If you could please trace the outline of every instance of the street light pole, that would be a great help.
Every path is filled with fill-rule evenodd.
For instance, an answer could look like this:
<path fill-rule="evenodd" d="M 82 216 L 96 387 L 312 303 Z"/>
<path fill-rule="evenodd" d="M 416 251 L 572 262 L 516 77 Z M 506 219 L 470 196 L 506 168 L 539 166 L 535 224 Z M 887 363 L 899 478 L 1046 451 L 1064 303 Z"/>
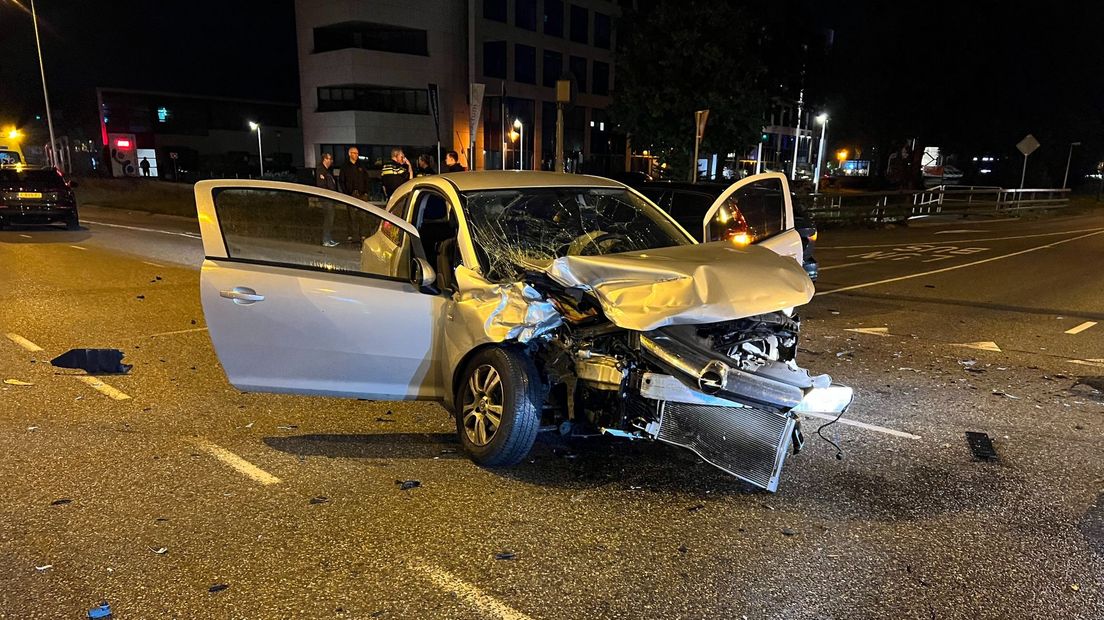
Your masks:
<path fill-rule="evenodd" d="M 50 142 L 48 153 L 49 161 L 52 165 L 57 166 L 57 160 L 55 152 L 56 144 L 49 101 L 45 75 L 43 58 L 39 34 L 36 14 L 34 0 L 31 0 L 30 4 L 36 44 L 43 90 L 45 106 Z"/>
<path fill-rule="evenodd" d="M 264 174 L 262 144 L 261 129 L 261 124 L 250 121 L 249 124 L 250 129 L 257 132 L 260 175 L 262 178 Z"/>
<path fill-rule="evenodd" d="M 1069 146 L 1069 153 L 1067 159 L 1067 163 L 1064 176 L 1063 181 L 1062 189 L 1066 189 L 1068 180 L 1068 176 L 1072 157 L 1072 153 L 1073 147 L 1081 145 L 1081 142 L 1072 142 Z"/>
<path fill-rule="evenodd" d="M 824 155 L 825 147 L 826 128 L 828 121 L 828 117 L 827 113 L 822 113 L 817 116 L 817 121 L 821 123 L 822 129 L 818 151 L 818 155 L 814 183 L 814 193 L 819 193 L 819 184 L 821 176 L 821 168 Z"/>
<path fill-rule="evenodd" d="M 803 88 L 800 92 L 797 110 L 795 136 L 793 158 L 791 169 L 791 181 L 796 181 L 796 169 L 799 144 L 801 133 L 801 117 L 803 109 Z"/>
<path fill-rule="evenodd" d="M 514 128 L 518 130 L 519 136 L 518 145 L 518 170 L 524 170 L 524 127 L 519 118 L 515 118 L 513 125 Z"/>

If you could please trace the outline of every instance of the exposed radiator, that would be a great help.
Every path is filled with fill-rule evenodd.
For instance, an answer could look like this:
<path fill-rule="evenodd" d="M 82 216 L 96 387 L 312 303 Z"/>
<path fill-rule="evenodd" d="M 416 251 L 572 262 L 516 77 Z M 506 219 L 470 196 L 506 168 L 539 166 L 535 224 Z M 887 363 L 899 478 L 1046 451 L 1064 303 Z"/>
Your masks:
<path fill-rule="evenodd" d="M 730 407 L 665 401 L 660 404 L 660 424 L 657 440 L 689 449 L 711 464 L 752 484 L 774 492 L 777 488 L 783 462 L 789 447 L 795 422 L 791 416 L 744 407 Z"/>

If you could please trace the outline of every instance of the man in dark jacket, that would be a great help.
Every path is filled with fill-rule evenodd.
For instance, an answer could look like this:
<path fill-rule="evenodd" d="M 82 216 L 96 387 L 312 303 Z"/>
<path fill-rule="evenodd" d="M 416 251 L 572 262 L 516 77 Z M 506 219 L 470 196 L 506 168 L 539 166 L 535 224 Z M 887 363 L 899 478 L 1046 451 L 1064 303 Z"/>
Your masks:
<path fill-rule="evenodd" d="M 395 146 L 391 153 L 391 161 L 385 163 L 381 172 L 381 181 L 388 197 L 392 195 L 397 188 L 414 177 L 412 166 L 401 148 Z"/>
<path fill-rule="evenodd" d="M 359 150 L 355 146 L 348 149 L 348 160 L 340 167 L 340 178 L 344 193 L 358 198 L 367 199 L 367 195 L 368 191 L 366 173 L 360 165 L 359 160 Z"/>
<path fill-rule="evenodd" d="M 442 171 L 443 173 L 462 172 L 466 170 L 464 166 L 459 163 L 459 156 L 457 152 L 449 150 L 445 157 L 445 165 Z"/>
<path fill-rule="evenodd" d="M 333 158 L 330 153 L 322 153 L 321 164 L 317 170 L 316 177 L 316 187 L 334 191 L 339 191 L 338 184 L 332 173 Z M 322 246 L 327 247 L 333 247 L 339 244 L 332 237 L 332 233 L 334 221 L 334 202 L 329 199 L 318 199 L 322 202 L 323 216 Z"/>

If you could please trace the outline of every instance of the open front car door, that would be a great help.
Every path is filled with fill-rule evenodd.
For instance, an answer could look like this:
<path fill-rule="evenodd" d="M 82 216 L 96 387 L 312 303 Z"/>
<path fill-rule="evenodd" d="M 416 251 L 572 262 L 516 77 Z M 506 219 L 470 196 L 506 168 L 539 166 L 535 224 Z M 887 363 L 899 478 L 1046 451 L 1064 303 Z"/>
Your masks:
<path fill-rule="evenodd" d="M 794 214 L 788 181 L 782 173 L 764 173 L 747 177 L 735 183 L 723 192 L 708 210 L 703 220 L 703 238 L 712 241 L 726 238 L 738 244 L 744 245 L 754 243 L 768 248 L 780 255 L 792 257 L 801 265 L 803 260 L 801 235 L 794 229 Z"/>
<path fill-rule="evenodd" d="M 239 389 L 387 400 L 410 399 L 439 399 L 443 396 L 440 319 L 444 300 L 440 295 L 425 294 L 417 283 L 425 274 L 414 258 L 422 253 L 417 231 L 400 216 L 336 192 L 296 184 L 254 180 L 212 180 L 196 183 L 195 194 L 205 254 L 201 275 L 201 300 L 210 336 L 229 381 Z"/>

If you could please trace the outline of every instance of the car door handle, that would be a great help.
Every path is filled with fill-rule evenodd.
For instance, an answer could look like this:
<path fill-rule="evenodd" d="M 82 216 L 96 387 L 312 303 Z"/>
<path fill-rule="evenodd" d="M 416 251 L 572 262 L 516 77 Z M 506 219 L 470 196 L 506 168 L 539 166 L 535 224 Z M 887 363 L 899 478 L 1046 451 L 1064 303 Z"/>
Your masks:
<path fill-rule="evenodd" d="M 236 287 L 230 290 L 223 290 L 219 293 L 221 297 L 233 300 L 237 304 L 241 305 L 254 303 L 265 299 L 264 295 L 258 294 L 253 289 L 246 287 Z"/>

